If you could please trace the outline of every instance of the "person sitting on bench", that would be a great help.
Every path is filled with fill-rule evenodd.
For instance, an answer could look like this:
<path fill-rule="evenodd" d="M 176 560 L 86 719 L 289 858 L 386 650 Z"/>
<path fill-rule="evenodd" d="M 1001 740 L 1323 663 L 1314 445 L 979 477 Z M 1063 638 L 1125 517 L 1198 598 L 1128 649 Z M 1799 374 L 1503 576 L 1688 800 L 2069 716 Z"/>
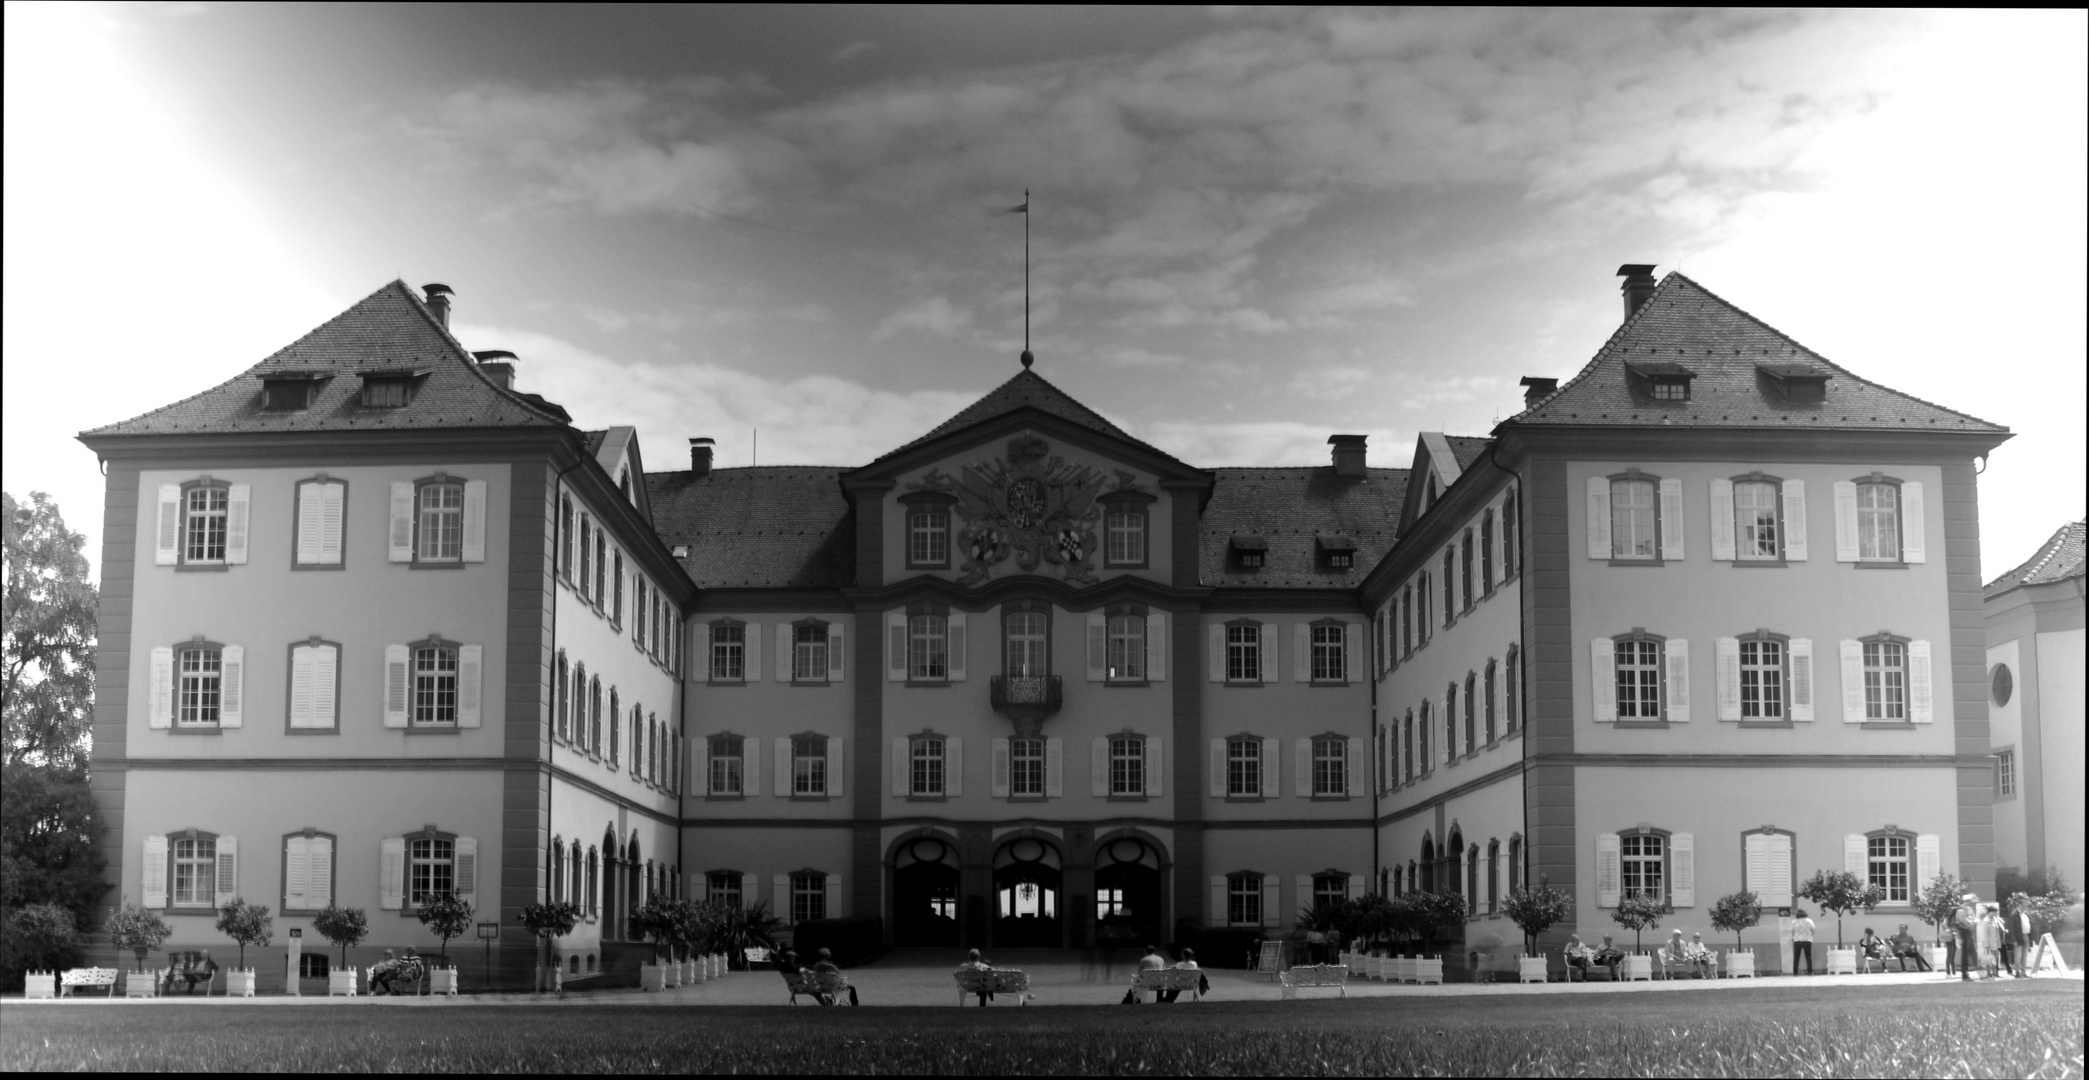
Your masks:
<path fill-rule="evenodd" d="M 1199 966 L 1195 959 L 1194 949 L 1184 948 L 1181 952 L 1181 960 L 1172 966 L 1176 970 L 1199 970 Z M 1160 1003 L 1174 1003 L 1182 992 L 1176 988 L 1157 992 L 1157 998 Z M 1204 977 L 1200 975 L 1200 981 Z"/>
<path fill-rule="evenodd" d="M 1933 971 L 1916 939 L 1910 934 L 1908 923 L 1899 924 L 1899 932 L 1889 940 L 1894 957 L 1900 961 L 1901 970 L 1906 972 L 1908 960 L 1913 959 L 1922 971 Z"/>
<path fill-rule="evenodd" d="M 983 961 L 979 949 L 970 949 L 968 955 L 968 960 L 958 966 L 958 971 L 978 971 L 983 975 L 994 970 L 991 965 Z M 993 997 L 991 990 L 986 988 L 988 984 L 983 981 L 977 995 L 979 1003 L 983 1008 Z"/>
<path fill-rule="evenodd" d="M 817 959 L 811 970 L 815 976 L 827 973 L 840 974 L 841 970 L 832 958 L 831 949 L 822 947 L 817 950 Z M 837 1005 L 833 995 L 822 993 L 818 996 L 823 1005 Z M 848 988 L 851 1006 L 859 1005 L 856 988 L 852 984 Z"/>

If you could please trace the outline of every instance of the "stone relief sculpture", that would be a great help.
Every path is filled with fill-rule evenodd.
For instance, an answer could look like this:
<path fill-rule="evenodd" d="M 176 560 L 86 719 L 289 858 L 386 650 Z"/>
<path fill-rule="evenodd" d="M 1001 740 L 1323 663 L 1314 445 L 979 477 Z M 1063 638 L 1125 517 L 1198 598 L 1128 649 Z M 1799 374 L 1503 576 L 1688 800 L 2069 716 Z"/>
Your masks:
<path fill-rule="evenodd" d="M 1037 572 L 1041 565 L 1057 566 L 1068 582 L 1088 585 L 1096 580 L 1093 565 L 1101 510 L 1096 501 L 1108 481 L 1100 469 L 1052 455 L 1045 440 L 1025 434 L 1009 441 L 1005 455 L 962 466 L 958 478 L 933 469 L 909 489 L 951 494 L 963 524 L 957 535 L 957 548 L 965 556 L 959 581 L 975 585 L 991 576 L 994 568 L 1012 555 L 1020 572 Z M 1137 489 L 1131 474 L 1118 470 L 1116 489 Z"/>

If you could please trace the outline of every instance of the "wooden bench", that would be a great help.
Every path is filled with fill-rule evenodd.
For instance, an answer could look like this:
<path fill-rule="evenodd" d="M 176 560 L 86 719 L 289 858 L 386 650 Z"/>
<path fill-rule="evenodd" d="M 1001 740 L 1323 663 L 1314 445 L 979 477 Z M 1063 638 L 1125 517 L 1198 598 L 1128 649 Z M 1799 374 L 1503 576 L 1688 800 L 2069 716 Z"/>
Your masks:
<path fill-rule="evenodd" d="M 1133 991 L 1144 992 L 1174 991 L 1190 993 L 1194 1001 L 1202 998 L 1201 981 L 1204 973 L 1199 969 L 1165 968 L 1139 971 L 1134 974 L 1132 985 Z"/>
<path fill-rule="evenodd" d="M 1032 996 L 1030 992 L 1030 977 L 1023 971 L 1012 969 L 968 969 L 952 972 L 957 988 L 958 1004 L 963 1005 L 966 999 L 983 993 L 993 996 L 1014 995 L 1019 1005 L 1026 1005 Z"/>
<path fill-rule="evenodd" d="M 177 952 L 169 955 L 169 964 L 161 979 L 161 994 L 170 994 L 177 981 L 185 983 L 185 993 L 192 994 L 198 982 L 203 984 L 206 997 L 211 995 L 218 966 L 202 952 Z"/>
<path fill-rule="evenodd" d="M 105 988 L 107 996 L 113 997 L 118 971 L 112 968 L 76 968 L 65 971 L 59 978 L 58 997 L 73 996 L 73 990 L 80 988 Z"/>
<path fill-rule="evenodd" d="M 1285 972 L 1280 973 L 1279 978 L 1283 988 L 1282 997 L 1286 1000 L 1293 999 L 1298 989 L 1335 987 L 1346 999 L 1346 984 L 1350 969 L 1345 964 L 1296 966 Z"/>
<path fill-rule="evenodd" d="M 786 974 L 784 978 L 790 995 L 789 1003 L 794 1006 L 798 996 L 809 996 L 826 1004 L 839 1004 L 849 987 L 847 976 L 843 973 L 802 971 L 796 974 Z"/>

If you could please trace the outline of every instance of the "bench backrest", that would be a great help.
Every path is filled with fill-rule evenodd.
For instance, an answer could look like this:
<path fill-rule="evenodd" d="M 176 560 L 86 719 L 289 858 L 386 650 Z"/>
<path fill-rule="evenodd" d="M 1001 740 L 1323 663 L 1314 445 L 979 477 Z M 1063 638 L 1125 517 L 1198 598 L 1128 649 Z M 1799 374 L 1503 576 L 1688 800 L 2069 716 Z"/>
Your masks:
<path fill-rule="evenodd" d="M 1287 984 L 1297 986 L 1345 985 L 1349 971 L 1348 967 L 1340 965 L 1311 965 L 1292 968 L 1281 976 Z"/>
<path fill-rule="evenodd" d="M 1030 979 L 1026 972 L 1013 969 L 963 969 L 952 973 L 960 992 L 969 993 L 989 992 L 994 993 L 1023 991 L 1029 989 Z"/>
<path fill-rule="evenodd" d="M 70 969 L 62 974 L 62 984 L 73 986 L 89 985 L 94 986 L 114 984 L 118 973 L 115 968 L 86 968 L 82 969 Z"/>
<path fill-rule="evenodd" d="M 181 972 L 189 972 L 214 966 L 214 962 L 209 961 L 202 952 L 178 952 L 169 954 L 169 970 Z"/>
<path fill-rule="evenodd" d="M 1168 969 L 1144 970 L 1137 973 L 1136 984 L 1140 989 L 1179 990 L 1195 989 L 1202 972 L 1198 969 Z"/>

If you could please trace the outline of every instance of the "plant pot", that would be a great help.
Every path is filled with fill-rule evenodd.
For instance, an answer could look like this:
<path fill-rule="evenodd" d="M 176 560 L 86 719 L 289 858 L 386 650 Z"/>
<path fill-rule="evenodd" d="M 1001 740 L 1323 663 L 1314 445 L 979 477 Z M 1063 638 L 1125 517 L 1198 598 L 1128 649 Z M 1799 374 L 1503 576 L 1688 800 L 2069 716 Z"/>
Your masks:
<path fill-rule="evenodd" d="M 355 968 L 350 968 L 330 970 L 328 977 L 328 996 L 357 996 L 357 981 Z"/>
<path fill-rule="evenodd" d="M 708 957 L 697 957 L 688 961 L 689 983 L 698 984 L 708 981 L 710 964 Z"/>
<path fill-rule="evenodd" d="M 25 974 L 25 1000 L 51 999 L 55 1000 L 57 992 L 57 983 L 58 975 L 54 970 L 45 972 L 29 972 Z"/>
<path fill-rule="evenodd" d="M 1943 972 L 1947 963 L 1947 948 L 1941 945 L 1922 947 L 1925 958 L 1929 961 L 1932 969 L 1937 972 Z"/>
<path fill-rule="evenodd" d="M 1725 953 L 1725 970 L 1727 978 L 1754 978 L 1756 974 L 1755 969 L 1755 954 L 1751 951 L 1737 950 Z"/>
<path fill-rule="evenodd" d="M 1830 975 L 1843 974 L 1855 975 L 1857 971 L 1857 951 L 1854 947 L 1848 948 L 1837 948 L 1831 947 L 1825 950 L 1826 960 L 1826 973 Z"/>
<path fill-rule="evenodd" d="M 255 997 L 256 972 L 251 969 L 232 969 L 227 971 L 227 995 L 234 997 Z"/>
<path fill-rule="evenodd" d="M 1518 983 L 1545 983 L 1548 978 L 1548 961 L 1542 956 L 1520 956 L 1518 963 Z"/>
<path fill-rule="evenodd" d="M 679 962 L 670 960 L 664 964 L 665 978 L 665 985 L 669 988 L 675 988 L 682 985 L 682 977 L 683 965 Z"/>
<path fill-rule="evenodd" d="M 686 985 L 693 985 L 701 981 L 698 974 L 700 967 L 695 958 L 689 958 L 682 961 L 683 975 L 682 982 Z"/>
<path fill-rule="evenodd" d="M 1625 981 L 1652 980 L 1652 957 L 1644 955 L 1632 955 L 1625 957 L 1620 967 L 1620 978 Z"/>
<path fill-rule="evenodd" d="M 127 997 L 153 997 L 157 995 L 159 972 L 134 971 L 124 975 L 124 991 Z"/>
<path fill-rule="evenodd" d="M 460 990 L 460 969 L 454 968 L 436 968 L 431 970 L 431 993 L 439 995 L 457 995 Z"/>
<path fill-rule="evenodd" d="M 666 973 L 664 965 L 651 963 L 641 965 L 641 982 L 640 989 L 644 992 L 659 992 L 664 990 L 666 985 L 665 979 Z"/>
<path fill-rule="evenodd" d="M 727 961 L 727 955 L 723 953 L 718 953 L 711 956 L 712 967 L 710 973 L 710 978 L 722 978 L 728 970 Z"/>

